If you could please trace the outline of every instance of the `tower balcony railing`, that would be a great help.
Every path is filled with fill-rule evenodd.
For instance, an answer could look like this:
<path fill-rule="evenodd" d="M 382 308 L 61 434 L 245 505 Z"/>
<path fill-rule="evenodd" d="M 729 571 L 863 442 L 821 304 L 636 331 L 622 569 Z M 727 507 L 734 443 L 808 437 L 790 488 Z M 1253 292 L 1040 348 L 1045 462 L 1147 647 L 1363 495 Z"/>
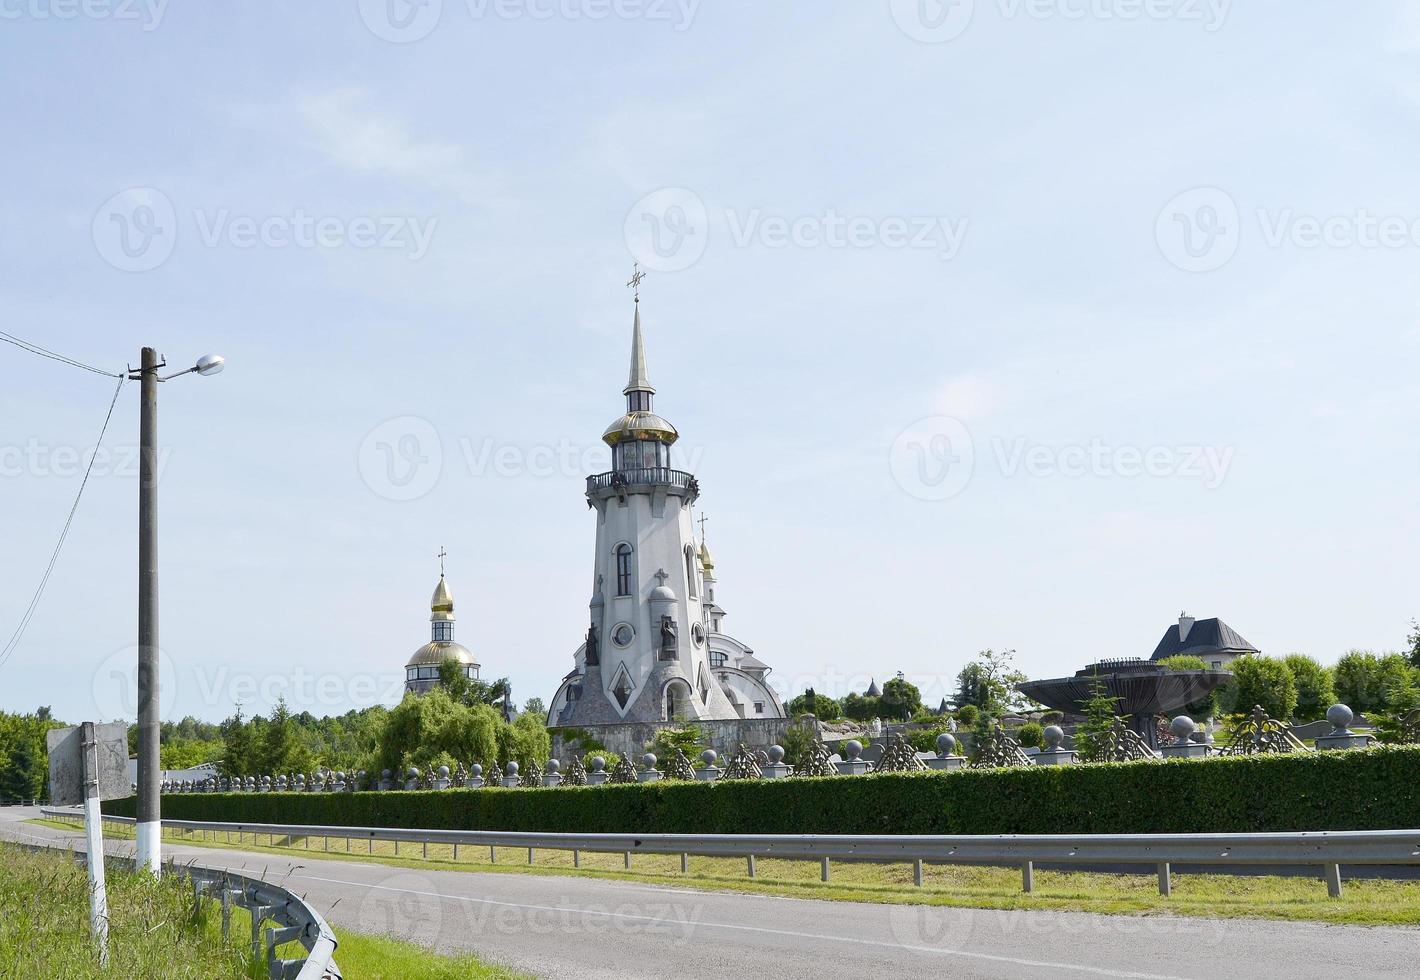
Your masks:
<path fill-rule="evenodd" d="M 587 494 L 591 495 L 626 490 L 661 487 L 681 490 L 697 496 L 699 489 L 697 481 L 693 474 L 665 467 L 642 467 L 617 470 L 587 476 Z"/>

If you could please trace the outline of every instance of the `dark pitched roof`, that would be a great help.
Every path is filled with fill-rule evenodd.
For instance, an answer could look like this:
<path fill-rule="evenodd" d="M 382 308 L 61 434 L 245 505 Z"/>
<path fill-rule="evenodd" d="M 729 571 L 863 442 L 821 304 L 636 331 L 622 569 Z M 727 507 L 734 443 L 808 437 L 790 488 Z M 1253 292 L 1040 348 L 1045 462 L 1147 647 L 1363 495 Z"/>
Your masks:
<path fill-rule="evenodd" d="M 1181 640 L 1179 627 L 1176 623 L 1167 629 L 1152 655 L 1151 660 L 1158 660 L 1177 655 L 1205 656 L 1209 654 L 1224 653 L 1238 654 L 1257 653 L 1258 649 L 1218 618 L 1196 620 L 1185 638 Z"/>

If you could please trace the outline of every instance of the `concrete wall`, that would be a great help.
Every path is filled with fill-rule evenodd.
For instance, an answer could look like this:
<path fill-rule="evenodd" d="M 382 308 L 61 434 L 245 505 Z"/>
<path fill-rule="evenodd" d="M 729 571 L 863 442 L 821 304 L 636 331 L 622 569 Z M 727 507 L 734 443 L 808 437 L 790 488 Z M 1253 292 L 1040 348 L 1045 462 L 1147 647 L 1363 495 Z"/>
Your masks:
<path fill-rule="evenodd" d="M 789 720 L 779 719 L 702 721 L 693 723 L 702 733 L 700 741 L 725 757 L 737 751 L 741 742 L 752 750 L 782 743 Z M 659 731 L 680 729 L 680 724 L 654 722 L 593 726 L 580 729 L 618 755 L 629 755 L 636 761 L 645 751 L 645 746 L 654 741 Z M 574 755 L 585 754 L 580 746 L 568 746 L 561 729 L 552 729 L 552 756 L 567 762 Z M 691 759 L 692 763 L 699 765 L 698 759 Z"/>

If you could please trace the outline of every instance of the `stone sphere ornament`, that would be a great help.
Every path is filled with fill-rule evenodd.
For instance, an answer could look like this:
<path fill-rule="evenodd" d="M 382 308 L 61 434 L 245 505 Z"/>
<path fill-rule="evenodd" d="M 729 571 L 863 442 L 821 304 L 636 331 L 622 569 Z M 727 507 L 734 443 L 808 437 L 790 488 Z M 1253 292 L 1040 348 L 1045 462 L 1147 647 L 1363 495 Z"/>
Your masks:
<path fill-rule="evenodd" d="M 714 750 L 708 749 L 701 753 L 700 757 L 706 768 L 713 768 L 718 758 L 718 754 Z"/>
<path fill-rule="evenodd" d="M 1336 730 L 1346 731 L 1354 720 L 1354 712 L 1346 704 L 1335 704 L 1328 709 L 1326 717 Z"/>
<path fill-rule="evenodd" d="M 785 754 L 784 748 L 779 745 L 775 744 L 768 747 L 767 754 L 770 764 L 775 765 L 780 765 L 783 761 Z"/>
<path fill-rule="evenodd" d="M 600 756 L 594 756 L 591 760 L 593 771 L 598 772 L 602 772 L 605 770 L 606 762 L 605 758 Z"/>
<path fill-rule="evenodd" d="M 549 774 L 558 774 L 560 771 L 560 763 L 556 758 L 548 760 L 546 771 Z"/>
<path fill-rule="evenodd" d="M 519 772 L 519 764 L 515 761 L 511 761 L 507 764 L 506 771 L 506 775 L 509 777 L 516 777 Z"/>
<path fill-rule="evenodd" d="M 954 736 L 949 733 L 940 733 L 936 739 L 936 744 L 939 756 L 945 758 L 953 755 L 956 748 L 956 740 Z"/>
<path fill-rule="evenodd" d="M 439 779 L 446 779 L 449 777 L 450 771 L 446 765 L 441 765 L 436 772 Z"/>
<path fill-rule="evenodd" d="M 1058 751 L 1063 743 L 1064 737 L 1063 729 L 1055 725 L 1051 725 L 1046 727 L 1043 731 L 1043 738 L 1045 745 L 1047 751 Z"/>
<path fill-rule="evenodd" d="M 471 775 L 475 778 L 481 778 L 483 771 L 481 764 L 474 763 L 470 769 Z"/>
<path fill-rule="evenodd" d="M 1178 741 L 1183 742 L 1190 740 L 1197 727 L 1196 723 L 1189 717 L 1185 715 L 1176 716 L 1170 723 L 1169 728 L 1171 733 Z"/>
<path fill-rule="evenodd" d="M 646 753 L 642 758 L 643 768 L 647 770 L 651 770 L 655 768 L 657 761 L 656 755 L 652 753 Z"/>
<path fill-rule="evenodd" d="M 862 744 L 856 740 L 849 740 L 843 747 L 847 757 L 850 761 L 857 761 L 863 750 Z"/>

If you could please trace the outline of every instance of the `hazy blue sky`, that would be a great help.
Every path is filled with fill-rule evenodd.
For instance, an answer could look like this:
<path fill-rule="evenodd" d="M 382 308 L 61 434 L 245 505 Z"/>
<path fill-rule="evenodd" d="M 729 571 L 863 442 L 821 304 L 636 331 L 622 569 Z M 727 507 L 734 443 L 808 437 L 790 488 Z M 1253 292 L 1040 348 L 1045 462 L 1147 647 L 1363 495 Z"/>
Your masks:
<path fill-rule="evenodd" d="M 1110 0 L 802 3 L 539 0 L 180 5 L 0 0 L 0 329 L 116 371 L 151 343 L 177 365 L 213 350 L 230 358 L 224 374 L 162 388 L 162 631 L 168 716 L 265 709 L 276 694 L 321 713 L 384 699 L 427 630 L 439 546 L 447 547 L 461 640 L 522 699 L 551 696 L 585 627 L 594 530 L 582 478 L 603 466 L 598 435 L 622 407 L 632 307 L 625 283 L 640 257 L 651 377 L 701 484 L 729 631 L 751 644 L 783 685 L 841 692 L 903 669 L 935 700 L 979 648 L 1015 647 L 1027 672 L 1053 677 L 1098 657 L 1146 655 L 1179 611 L 1224 618 L 1264 651 L 1334 658 L 1349 647 L 1398 648 L 1420 607 L 1416 555 L 1420 466 L 1420 19 L 1413 4 Z M 127 385 L 56 574 L 22 644 L 0 669 L 0 709 L 48 704 L 70 721 L 125 709 L 112 671 L 135 660 L 137 387 Z M 110 381 L 0 345 L 0 634 L 14 628 L 49 555 L 113 391 Z"/>

